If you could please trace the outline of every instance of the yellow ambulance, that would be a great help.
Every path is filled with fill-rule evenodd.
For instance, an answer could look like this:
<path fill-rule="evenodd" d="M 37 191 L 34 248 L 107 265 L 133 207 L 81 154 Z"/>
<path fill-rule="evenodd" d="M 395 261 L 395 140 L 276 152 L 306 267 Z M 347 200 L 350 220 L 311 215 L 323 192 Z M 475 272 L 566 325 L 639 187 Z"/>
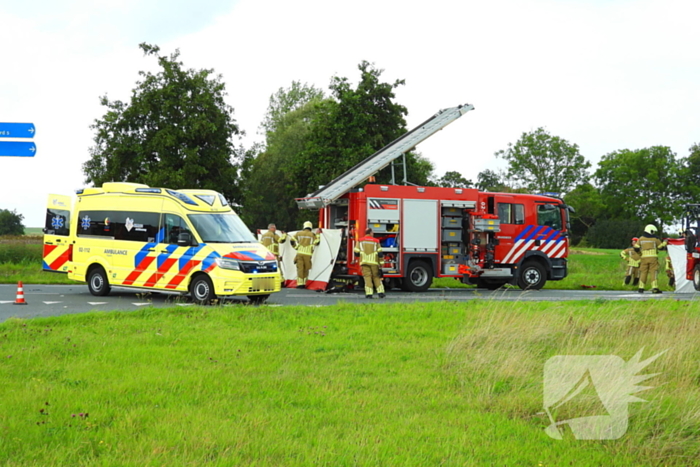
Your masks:
<path fill-rule="evenodd" d="M 44 232 L 43 267 L 45 271 L 66 273 L 70 279 L 86 282 L 91 293 L 96 296 L 108 295 L 112 286 L 189 294 L 196 303 L 205 304 L 218 297 L 244 295 L 254 302 L 263 302 L 271 294 L 280 290 L 281 278 L 275 256 L 261 245 L 222 195 L 212 190 L 175 190 L 132 183 L 105 183 L 102 187 L 86 188 L 77 192 L 77 197 L 49 195 Z"/>

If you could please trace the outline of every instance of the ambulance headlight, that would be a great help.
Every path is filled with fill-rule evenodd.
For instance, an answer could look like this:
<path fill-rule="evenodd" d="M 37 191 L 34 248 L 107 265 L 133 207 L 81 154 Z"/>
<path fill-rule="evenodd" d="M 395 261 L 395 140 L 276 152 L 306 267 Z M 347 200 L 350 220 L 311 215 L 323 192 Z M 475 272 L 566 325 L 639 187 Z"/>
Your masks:
<path fill-rule="evenodd" d="M 240 270 L 240 265 L 238 261 L 233 259 L 227 258 L 216 258 L 215 262 L 216 262 L 217 266 L 223 269 L 236 270 Z"/>

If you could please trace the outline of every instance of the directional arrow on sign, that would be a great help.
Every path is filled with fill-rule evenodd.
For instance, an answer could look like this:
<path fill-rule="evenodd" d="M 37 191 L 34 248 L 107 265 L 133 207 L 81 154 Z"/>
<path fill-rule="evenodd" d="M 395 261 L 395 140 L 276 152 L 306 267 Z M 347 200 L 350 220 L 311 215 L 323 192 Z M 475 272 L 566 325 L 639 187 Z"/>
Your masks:
<path fill-rule="evenodd" d="M 36 131 L 36 129 L 33 123 L 6 123 L 0 122 L 0 138 L 34 138 Z"/>
<path fill-rule="evenodd" d="M 33 142 L 13 141 L 0 141 L 0 156 L 33 157 L 36 153 L 36 146 Z"/>

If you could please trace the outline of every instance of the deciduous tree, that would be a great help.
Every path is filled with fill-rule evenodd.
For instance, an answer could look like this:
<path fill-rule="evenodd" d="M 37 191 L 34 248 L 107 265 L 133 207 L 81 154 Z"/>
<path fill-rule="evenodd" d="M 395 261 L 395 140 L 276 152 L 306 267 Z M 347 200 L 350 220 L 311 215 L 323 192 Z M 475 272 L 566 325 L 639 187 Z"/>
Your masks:
<path fill-rule="evenodd" d="M 435 180 L 435 184 L 440 187 L 463 188 L 473 188 L 473 182 L 470 180 L 463 177 L 462 174 L 456 171 L 447 171 L 443 176 Z"/>
<path fill-rule="evenodd" d="M 99 185 L 108 181 L 127 181 L 174 188 L 206 188 L 221 192 L 232 201 L 237 201 L 240 195 L 236 181 L 241 149 L 235 147 L 234 140 L 241 132 L 233 117 L 234 109 L 225 102 L 225 85 L 212 69 L 185 69 L 177 51 L 168 57 L 159 54 L 159 47 L 143 43 L 139 45 L 146 56 L 154 56 L 157 60 L 161 71 L 155 73 L 139 71 L 140 79 L 133 90 L 130 101 L 111 100 L 103 96 L 100 103 L 107 108 L 107 112 L 90 127 L 95 131 L 94 145 L 90 150 L 90 159 L 82 165 L 88 183 Z"/>
<path fill-rule="evenodd" d="M 578 145 L 570 143 L 566 140 L 549 134 L 544 128 L 540 127 L 536 130 L 528 133 L 523 133 L 520 139 L 514 144 L 509 143 L 507 149 L 498 151 L 495 156 L 505 159 L 509 165 L 507 176 L 516 183 L 517 187 L 523 187 L 533 192 L 552 192 L 560 195 L 569 191 L 579 183 L 586 182 L 589 178 L 588 170 L 591 165 L 579 152 Z"/>
<path fill-rule="evenodd" d="M 663 225 L 669 225 L 680 218 L 683 210 L 682 189 L 683 164 L 669 148 L 664 146 L 655 146 L 649 148 L 634 150 L 619 150 L 603 156 L 594 175 L 601 192 L 602 200 L 610 217 L 618 219 L 639 219 L 646 223 L 655 223 L 660 230 Z"/>
<path fill-rule="evenodd" d="M 380 82 L 382 71 L 364 60 L 358 67 L 361 74 L 359 82 L 354 88 L 346 77 L 333 77 L 330 88 L 333 99 L 322 101 L 312 123 L 308 143 L 302 157 L 297 160 L 295 177 L 305 189 L 300 196 L 316 191 L 320 185 L 325 185 L 332 180 L 406 132 L 405 116 L 408 112 L 405 107 L 395 102 L 394 89 L 404 84 L 404 80 L 397 80 L 392 83 Z M 432 163 L 417 155 L 410 153 L 406 155 L 408 181 L 421 185 L 427 184 L 432 171 Z M 391 171 L 388 167 L 379 174 L 377 180 L 387 182 L 391 179 Z"/>

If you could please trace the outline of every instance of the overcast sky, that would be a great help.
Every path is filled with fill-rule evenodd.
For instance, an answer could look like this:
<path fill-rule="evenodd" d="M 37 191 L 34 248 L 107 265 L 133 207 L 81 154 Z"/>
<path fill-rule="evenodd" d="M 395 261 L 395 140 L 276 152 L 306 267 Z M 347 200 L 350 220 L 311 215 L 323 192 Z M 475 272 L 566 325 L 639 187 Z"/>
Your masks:
<path fill-rule="evenodd" d="M 406 79 L 395 100 L 408 108 L 409 130 L 443 108 L 470 102 L 476 108 L 419 146 L 418 150 L 435 164 L 437 175 L 453 169 L 474 180 L 480 171 L 505 167 L 493 154 L 539 126 L 579 146 L 582 154 L 596 166 L 601 156 L 619 149 L 637 149 L 657 145 L 669 146 L 680 157 L 687 157 L 689 147 L 700 140 L 700 5 L 697 0 L 503 0 L 499 1 L 441 0 L 418 2 L 371 0 L 336 2 L 329 0 L 201 0 L 194 2 L 179 0 L 24 0 L 0 0 L 0 122 L 28 122 L 35 123 L 37 152 L 34 158 L 0 157 L 0 207 L 24 214 L 26 227 L 41 227 L 48 193 L 69 194 L 84 186 L 83 164 L 88 158 L 93 135 L 89 126 L 104 113 L 99 96 L 128 101 L 140 70 L 158 71 L 154 58 L 142 56 L 138 43 L 157 44 L 166 55 L 178 49 L 187 68 L 211 68 L 222 75 L 237 122 L 246 133 L 245 146 L 262 139 L 257 132 L 272 93 L 296 79 L 327 90 L 332 75 L 343 76 L 356 83 L 359 76 L 357 65 L 365 59 L 384 71 L 383 80 Z"/>

